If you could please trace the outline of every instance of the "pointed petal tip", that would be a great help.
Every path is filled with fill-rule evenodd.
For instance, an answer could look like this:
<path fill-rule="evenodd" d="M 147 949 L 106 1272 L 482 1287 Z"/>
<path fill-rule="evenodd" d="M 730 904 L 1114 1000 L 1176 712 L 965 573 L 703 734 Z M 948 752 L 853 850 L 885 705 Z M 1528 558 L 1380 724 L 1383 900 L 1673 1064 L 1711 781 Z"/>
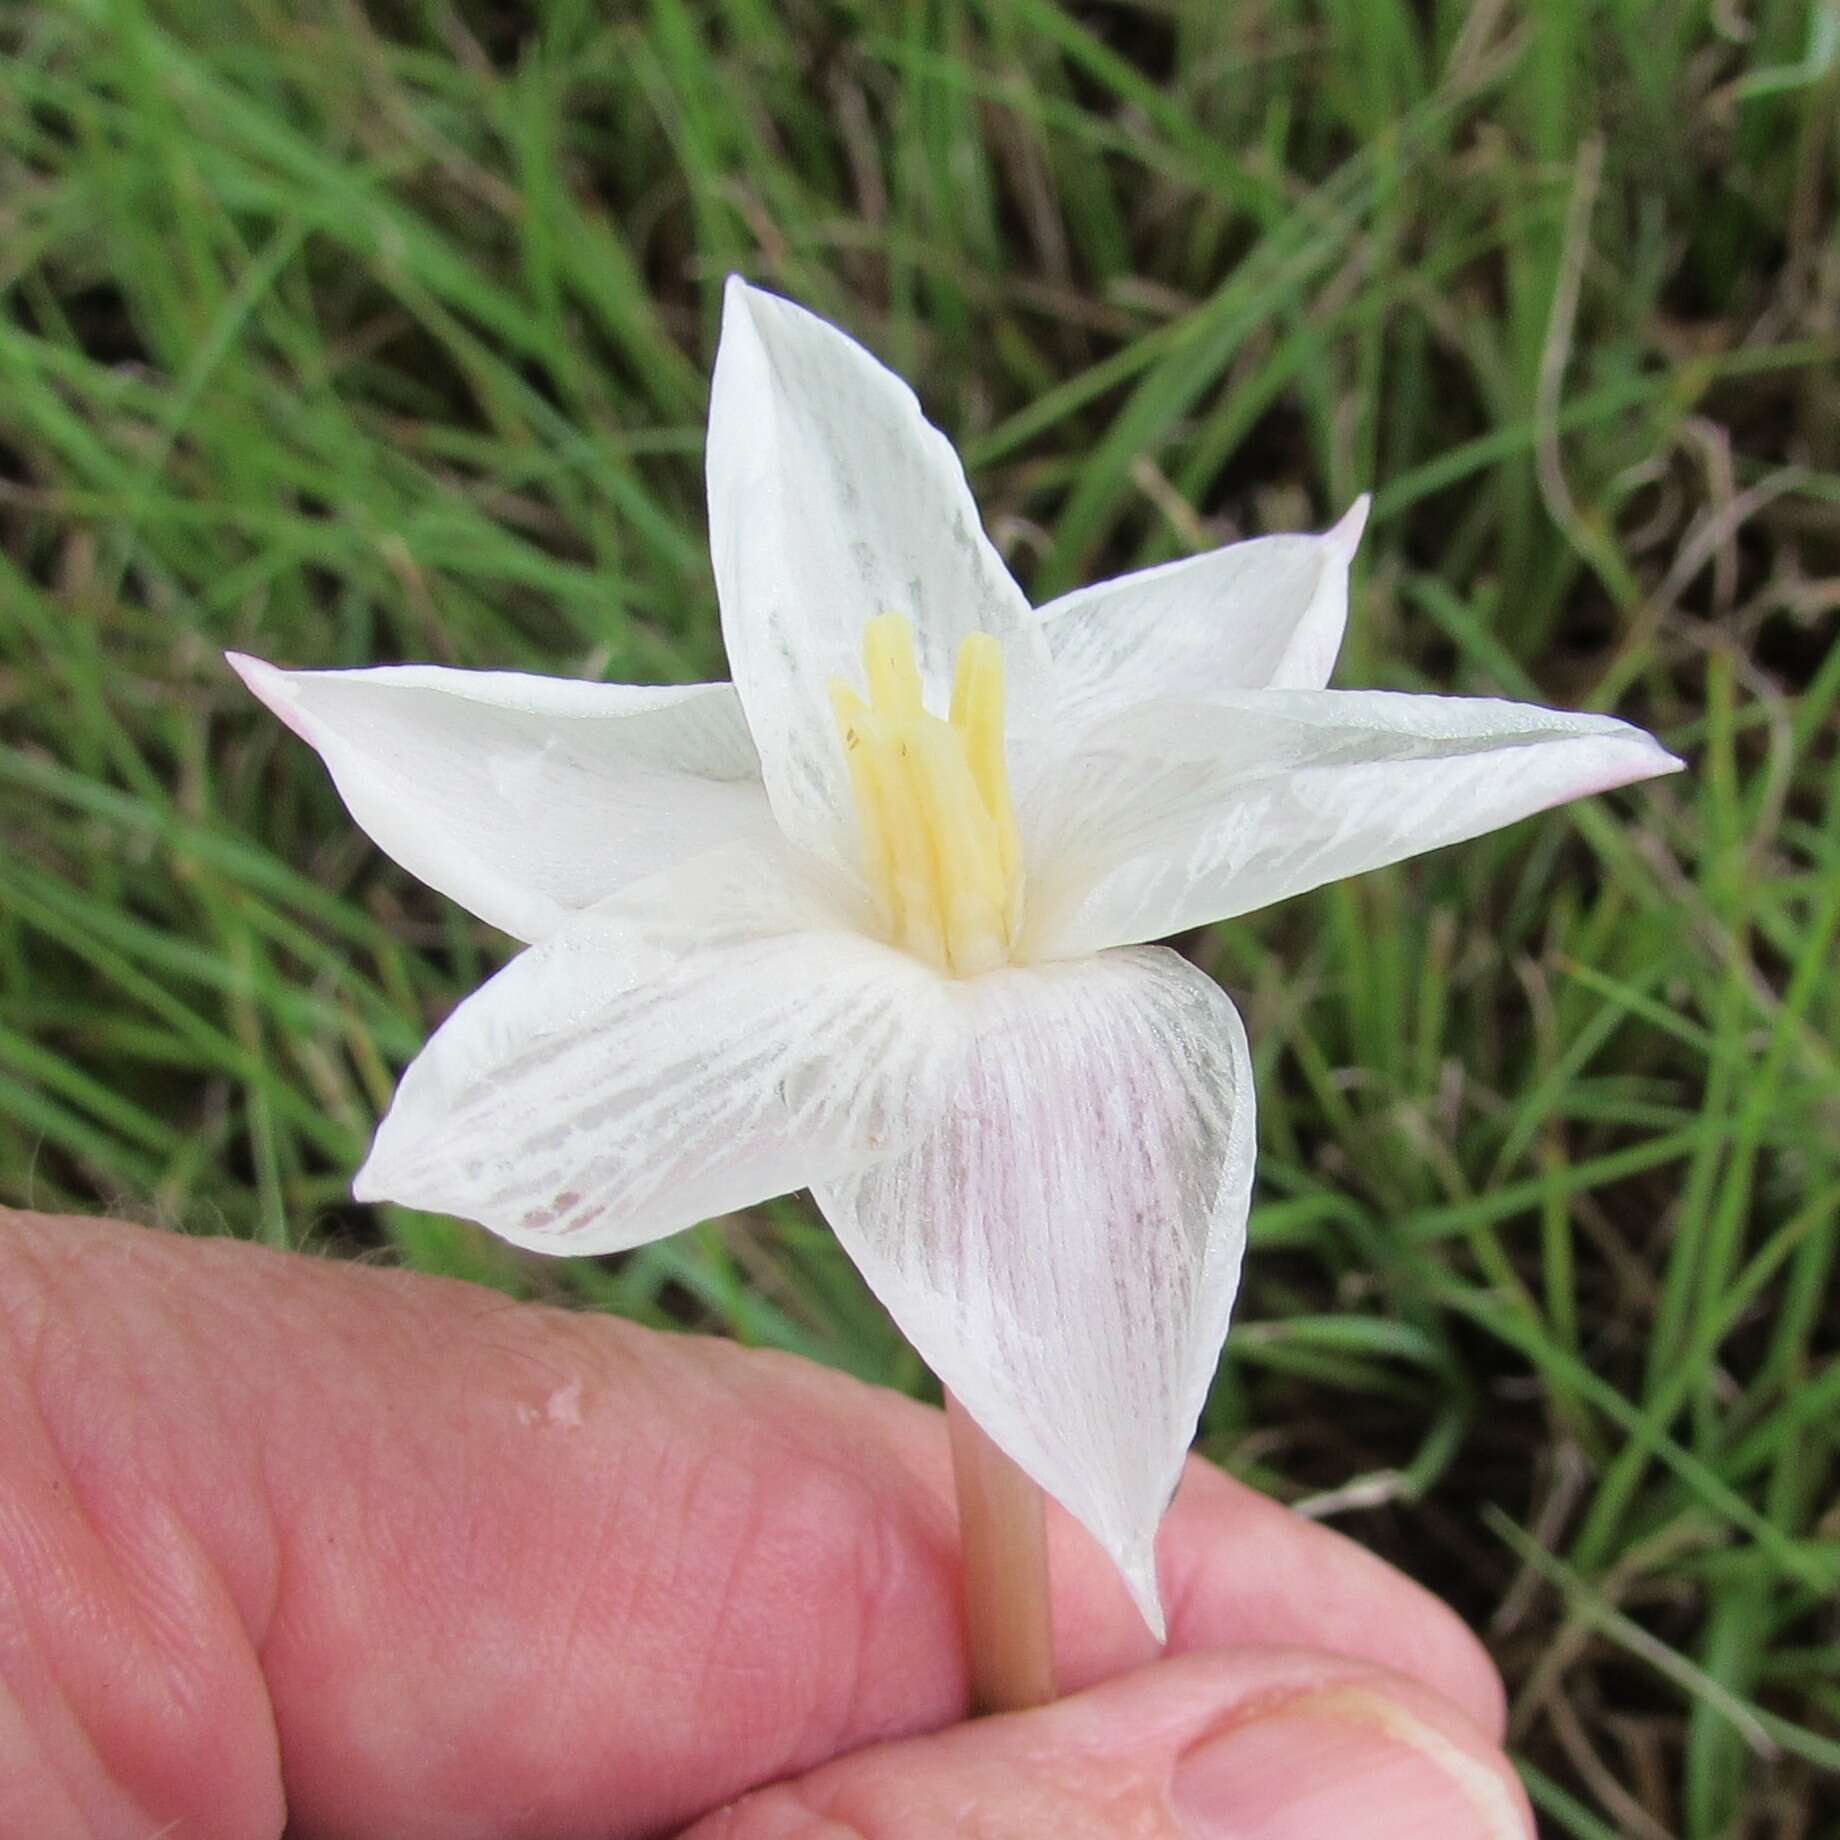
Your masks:
<path fill-rule="evenodd" d="M 1631 772 L 1622 784 L 1631 784 L 1650 779 L 1668 776 L 1686 770 L 1687 762 L 1667 749 L 1654 736 L 1637 729 L 1634 736 L 1639 737 L 1639 745 L 1632 749 Z"/>
<path fill-rule="evenodd" d="M 1332 546 L 1343 559 L 1351 559 L 1358 546 L 1368 521 L 1372 502 L 1372 494 L 1363 492 L 1331 529 L 1325 533 L 1323 541 Z"/>
<path fill-rule="evenodd" d="M 1597 718 L 1600 735 L 1611 744 L 1611 768 L 1599 790 L 1604 791 L 1654 778 L 1664 777 L 1685 770 L 1687 762 L 1670 751 L 1650 732 L 1620 718 L 1605 716 Z"/>
<path fill-rule="evenodd" d="M 709 413 L 709 446 L 705 462 L 713 472 L 726 460 L 731 463 L 747 448 L 747 434 L 773 398 L 775 366 L 773 347 L 774 320 L 769 304 L 777 299 L 752 285 L 736 272 L 725 280 Z"/>
<path fill-rule="evenodd" d="M 1598 796 L 1684 771 L 1687 763 L 1667 750 L 1649 733 L 1617 718 L 1599 717 L 1602 728 L 1573 737 L 1579 745 L 1595 750 L 1592 765 L 1583 768 L 1573 789 L 1559 791 L 1545 808 L 1569 803 L 1577 799 Z"/>
<path fill-rule="evenodd" d="M 887 368 L 854 337 L 791 297 L 753 284 L 738 273 L 730 273 L 724 285 L 722 328 L 723 345 L 740 333 L 759 353 L 762 361 L 775 371 L 789 354 L 798 352 L 800 340 L 814 340 L 828 364 L 844 353 L 857 361 L 866 360 L 879 374 Z M 892 372 L 887 372 L 906 394 L 912 395 L 910 386 Z"/>
<path fill-rule="evenodd" d="M 264 686 L 282 679 L 284 675 L 278 668 L 255 656 L 227 648 L 223 654 L 224 659 L 251 690 L 259 696 L 264 696 Z"/>
<path fill-rule="evenodd" d="M 719 392 L 724 373 L 738 362 L 750 365 L 764 360 L 764 335 L 757 304 L 764 296 L 738 273 L 731 272 L 724 281 L 716 366 L 716 387 Z"/>
<path fill-rule="evenodd" d="M 366 1157 L 352 1177 L 350 1191 L 353 1200 L 366 1205 L 391 1204 L 422 1211 L 446 1212 L 438 1199 L 426 1198 L 425 1193 L 420 1196 L 408 1191 L 418 1186 L 413 1181 L 405 1182 L 399 1156 L 394 1158 L 385 1151 L 382 1140 L 389 1121 L 387 1113 Z"/>
<path fill-rule="evenodd" d="M 1167 1643 L 1167 1624 L 1158 1583 L 1153 1541 L 1139 1550 L 1118 1555 L 1117 1562 L 1133 1602 L 1158 1644 Z"/>
<path fill-rule="evenodd" d="M 363 1160 L 351 1179 L 352 1199 L 368 1204 L 389 1203 L 422 1210 L 441 1211 L 440 1201 L 427 1196 L 426 1159 L 419 1155 L 434 1120 L 444 1108 L 444 1096 L 430 1094 L 418 1074 L 426 1077 L 425 1050 L 406 1070 L 388 1107 L 377 1123 Z M 412 1103 L 405 1110 L 405 1097 Z"/>
<path fill-rule="evenodd" d="M 731 272 L 724 281 L 722 323 L 723 334 L 744 326 L 758 339 L 763 341 L 769 336 L 774 324 L 795 316 L 812 317 L 795 302 L 756 285 L 737 272 Z"/>
<path fill-rule="evenodd" d="M 317 745 L 308 728 L 293 674 L 256 657 L 227 649 L 223 656 L 252 694 L 261 702 L 288 728 L 311 745 Z"/>
<path fill-rule="evenodd" d="M 723 315 L 725 323 L 730 316 L 748 312 L 756 291 L 740 272 L 731 271 L 725 278 L 723 289 Z"/>
<path fill-rule="evenodd" d="M 382 1177 L 378 1144 L 375 1138 L 364 1161 L 353 1175 L 351 1185 L 351 1197 L 360 1203 L 371 1204 L 392 1200 L 388 1192 L 389 1185 Z"/>

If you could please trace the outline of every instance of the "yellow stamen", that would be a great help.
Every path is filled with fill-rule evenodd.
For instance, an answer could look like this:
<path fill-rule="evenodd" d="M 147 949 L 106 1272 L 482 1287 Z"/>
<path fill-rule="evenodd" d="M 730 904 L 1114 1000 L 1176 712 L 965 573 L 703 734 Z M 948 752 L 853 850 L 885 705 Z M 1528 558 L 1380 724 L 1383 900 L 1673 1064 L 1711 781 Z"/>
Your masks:
<path fill-rule="evenodd" d="M 843 743 L 859 819 L 859 836 L 865 876 L 876 899 L 882 924 L 893 932 L 897 919 L 893 900 L 894 872 L 888 841 L 888 826 L 881 807 L 876 743 L 869 733 L 874 719 L 860 696 L 839 679 L 829 685 L 833 712 Z"/>
<path fill-rule="evenodd" d="M 951 724 L 963 736 L 965 755 L 980 796 L 995 825 L 1003 883 L 1007 893 L 1006 924 L 1012 936 L 1019 930 L 1021 885 L 1019 840 L 1010 796 L 1004 741 L 1004 676 L 1000 644 L 993 636 L 979 631 L 965 637 L 957 659 L 951 709 Z"/>
<path fill-rule="evenodd" d="M 840 679 L 831 684 L 831 697 L 857 807 L 864 874 L 890 940 L 959 975 L 974 975 L 1008 961 L 1020 928 L 1022 904 L 1020 855 L 1004 752 L 1004 677 L 1000 647 L 993 637 L 977 632 L 964 639 L 957 661 L 949 722 L 926 711 L 911 628 L 903 617 L 890 614 L 872 620 L 864 632 L 867 702 Z"/>
<path fill-rule="evenodd" d="M 904 724 L 917 720 L 923 712 L 922 688 L 911 628 L 902 615 L 888 614 L 869 621 L 864 634 L 864 657 L 870 704 L 885 721 Z"/>

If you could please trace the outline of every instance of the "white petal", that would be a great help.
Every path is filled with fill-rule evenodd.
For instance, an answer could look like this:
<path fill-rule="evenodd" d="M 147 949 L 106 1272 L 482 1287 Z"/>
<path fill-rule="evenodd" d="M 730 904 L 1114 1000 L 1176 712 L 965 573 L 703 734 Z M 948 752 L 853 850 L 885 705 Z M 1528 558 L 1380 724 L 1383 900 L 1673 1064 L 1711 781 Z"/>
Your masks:
<path fill-rule="evenodd" d="M 521 955 L 457 1009 L 406 1072 L 353 1192 L 474 1219 L 511 1241 L 551 1253 L 585 1254 L 626 1248 L 862 1164 L 911 1140 L 929 1123 L 949 1042 L 947 984 L 917 960 L 861 937 L 818 891 L 798 885 L 789 850 L 727 849 L 679 866 L 584 913 Z"/>
<path fill-rule="evenodd" d="M 979 1016 L 947 1113 L 915 1150 L 815 1192 L 841 1240 L 916 1349 L 994 1441 L 1086 1526 L 1118 1563 L 1148 1623 L 1163 1633 L 1152 1543 L 1175 1487 L 1225 1333 L 1242 1259 L 1254 1148 L 1253 1078 L 1241 1021 L 1218 986 L 1174 954 L 1150 948 L 1079 963 L 995 973 L 966 986 Z"/>
<path fill-rule="evenodd" d="M 1559 712 L 1497 700 L 1320 690 L 1252 692 L 1207 703 L 1149 703 L 1096 729 L 1062 757 L 1021 819 L 1031 852 L 1029 956 L 1062 957 L 1159 937 L 1246 912 L 1307 889 L 1477 835 L 1564 801 L 1676 770 L 1682 765 L 1645 732 L 1610 717 Z"/>
<path fill-rule="evenodd" d="M 1267 687 L 1322 688 L 1332 672 L 1346 620 L 1349 566 L 1367 518 L 1369 500 L 1365 496 L 1325 535 L 1279 535 L 1242 542 L 1075 591 L 1041 609 L 1053 661 L 1056 718 L 1081 727 L 1157 696 L 1207 700 L 1216 693 Z"/>
<path fill-rule="evenodd" d="M 772 834 L 758 764 L 738 699 L 730 684 L 648 688 L 526 675 L 408 666 L 346 671 L 287 671 L 232 653 L 228 659 L 258 697 L 321 754 L 354 819 L 386 853 L 420 879 L 521 940 L 542 939 L 575 913 L 638 877 L 728 840 Z"/>
<path fill-rule="evenodd" d="M 796 306 L 730 278 L 713 384 L 707 456 L 712 555 L 729 663 L 747 711 L 775 811 L 790 838 L 843 863 L 853 860 L 854 819 L 845 764 L 828 697 L 830 679 L 862 680 L 862 632 L 869 619 L 893 611 L 911 620 L 932 706 L 944 712 L 958 644 L 972 630 L 990 631 L 1004 644 L 1012 702 L 1026 700 L 1047 663 L 1041 635 L 1027 602 L 984 533 L 958 458 L 944 435 L 926 421 L 910 388 L 842 333 Z"/>

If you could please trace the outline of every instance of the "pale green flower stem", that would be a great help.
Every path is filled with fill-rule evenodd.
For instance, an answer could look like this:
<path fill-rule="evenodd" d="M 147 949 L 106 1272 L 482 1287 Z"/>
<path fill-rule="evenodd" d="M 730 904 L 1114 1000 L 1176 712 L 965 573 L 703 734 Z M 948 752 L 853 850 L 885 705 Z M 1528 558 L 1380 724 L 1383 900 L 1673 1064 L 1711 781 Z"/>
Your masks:
<path fill-rule="evenodd" d="M 1056 1698 L 1048 1561 L 1042 1489 L 990 1441 L 949 1391 L 945 1400 L 960 1521 L 966 1626 L 974 1709 L 981 1713 L 1013 1711 L 1046 1704 Z"/>

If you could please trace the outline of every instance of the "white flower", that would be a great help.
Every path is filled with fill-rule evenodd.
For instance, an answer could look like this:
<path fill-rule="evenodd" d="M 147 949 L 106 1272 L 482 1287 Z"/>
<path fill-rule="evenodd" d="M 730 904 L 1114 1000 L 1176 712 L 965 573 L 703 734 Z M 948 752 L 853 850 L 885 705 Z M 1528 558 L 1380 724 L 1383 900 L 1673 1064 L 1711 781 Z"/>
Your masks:
<path fill-rule="evenodd" d="M 1252 1074 L 1241 1019 L 1216 983 L 1152 941 L 1680 764 L 1621 721 L 1502 702 L 1325 689 L 1344 625 L 1348 568 L 1366 501 L 1324 537 L 1267 537 L 1088 588 L 1033 612 L 984 532 L 955 454 L 901 381 L 815 316 L 731 280 L 715 374 L 707 456 L 713 559 L 733 683 L 655 689 L 417 666 L 302 674 L 234 658 L 250 687 L 322 755 L 355 818 L 401 865 L 530 946 L 458 1009 L 408 1070 L 355 1187 L 358 1196 L 471 1217 L 518 1244 L 557 1253 L 609 1253 L 806 1185 L 897 1324 L 986 1432 L 1103 1543 L 1160 1633 L 1153 1544 L 1218 1357 L 1241 1267 L 1254 1149 Z"/>

